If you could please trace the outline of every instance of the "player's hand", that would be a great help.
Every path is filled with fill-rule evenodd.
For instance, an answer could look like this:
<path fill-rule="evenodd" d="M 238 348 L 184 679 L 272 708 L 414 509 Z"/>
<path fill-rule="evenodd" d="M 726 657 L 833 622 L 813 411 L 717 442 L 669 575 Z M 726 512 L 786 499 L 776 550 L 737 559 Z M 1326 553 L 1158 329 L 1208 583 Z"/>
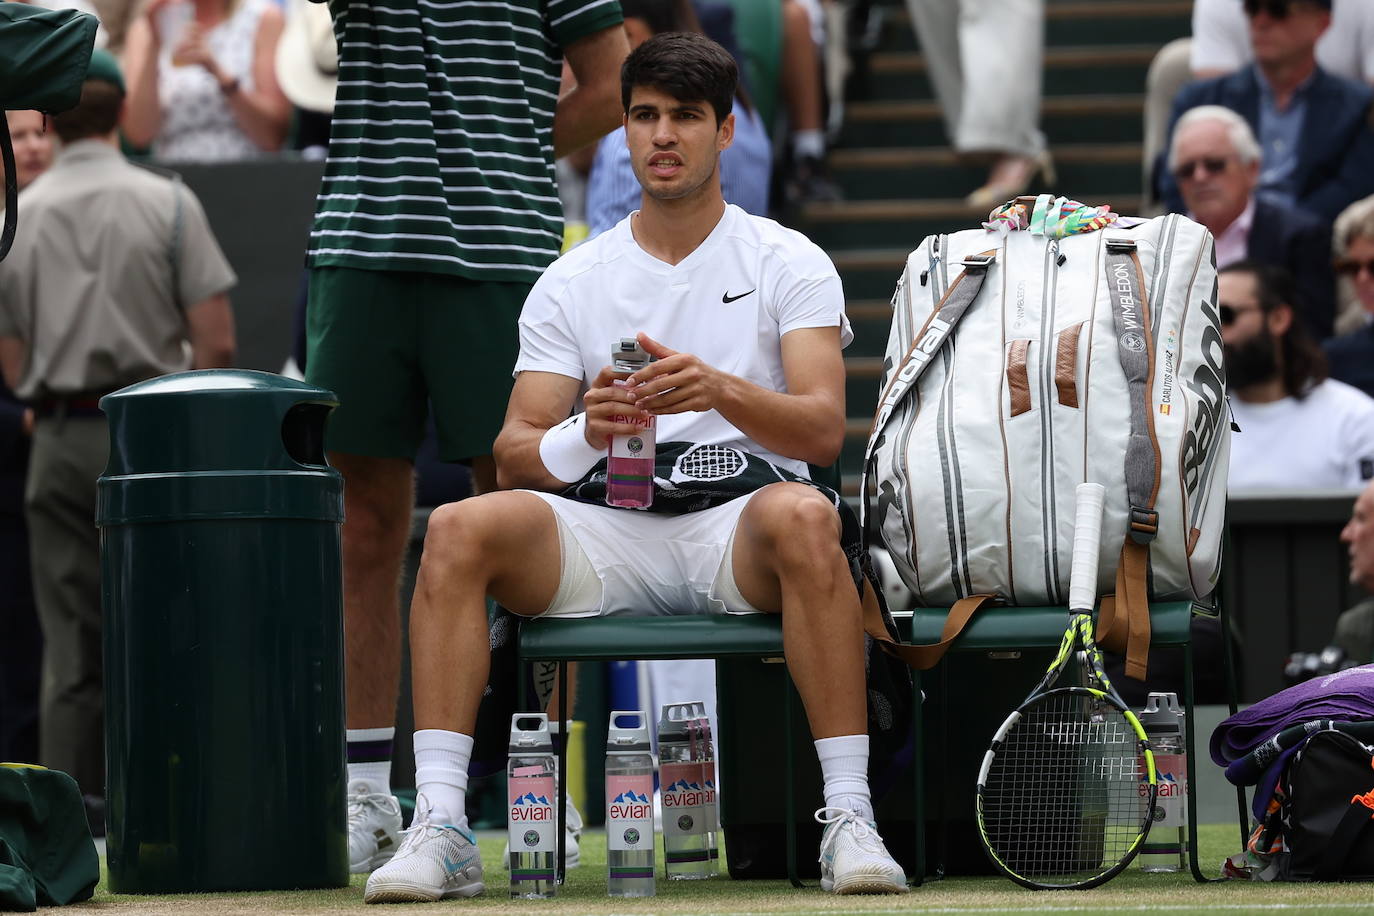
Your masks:
<path fill-rule="evenodd" d="M 644 425 L 650 416 L 636 405 L 637 393 L 626 387 L 614 385 L 615 380 L 624 380 L 628 373 L 616 371 L 608 365 L 600 371 L 583 397 L 586 417 L 584 436 L 589 444 L 597 448 L 606 448 L 612 435 L 633 435 L 641 432 Z"/>
<path fill-rule="evenodd" d="M 647 334 L 641 333 L 636 336 L 640 344 L 656 361 L 637 371 L 629 379 L 639 406 L 651 415 L 706 411 L 718 407 L 728 376 L 712 367 L 693 354 L 677 352 L 652 339 Z"/>
<path fill-rule="evenodd" d="M 178 65 L 198 65 L 205 69 L 217 82 L 224 83 L 223 74 L 210 47 L 206 33 L 199 24 L 193 22 L 186 30 L 184 40 L 173 50 L 172 59 Z"/>

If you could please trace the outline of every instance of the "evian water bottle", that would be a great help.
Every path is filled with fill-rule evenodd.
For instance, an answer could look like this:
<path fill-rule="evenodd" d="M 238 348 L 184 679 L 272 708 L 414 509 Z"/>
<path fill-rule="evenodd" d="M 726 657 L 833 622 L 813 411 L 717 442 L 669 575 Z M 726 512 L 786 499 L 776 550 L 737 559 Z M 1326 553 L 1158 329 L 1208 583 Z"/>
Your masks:
<path fill-rule="evenodd" d="M 628 897 L 654 896 L 655 892 L 655 847 L 652 803 L 654 763 L 650 748 L 649 729 L 645 713 L 637 711 L 617 711 L 610 714 L 605 770 L 606 778 L 606 815 L 608 890 L 609 896 Z"/>
<path fill-rule="evenodd" d="M 709 877 L 710 853 L 707 835 L 706 794 L 702 748 L 692 733 L 697 731 L 696 711 L 700 703 L 676 703 L 663 706 L 658 729 L 659 782 L 662 800 L 665 873 L 669 880 L 696 879 Z"/>
<path fill-rule="evenodd" d="M 1148 697 L 1146 706 L 1139 717 L 1153 751 L 1158 783 L 1155 819 L 1137 859 L 1145 872 L 1177 872 L 1182 869 L 1187 848 L 1187 763 L 1183 730 L 1186 718 L 1175 693 L 1151 693 Z"/>
<path fill-rule="evenodd" d="M 632 435 L 616 435 L 612 437 L 608 452 L 606 503 L 612 506 L 639 508 L 647 507 L 652 503 L 655 447 L 655 418 L 651 416 L 643 419 L 622 415 L 612 416 L 614 422 L 632 423 L 640 427 L 640 432 Z M 613 368 L 618 372 L 632 373 L 648 365 L 651 359 L 634 338 L 621 338 L 612 348 L 611 358 Z M 613 382 L 618 387 L 628 387 L 623 379 Z"/>
<path fill-rule="evenodd" d="M 557 824 L 554 802 L 556 790 L 555 772 L 556 764 L 546 714 L 517 714 L 512 717 L 508 767 L 508 822 L 510 893 L 512 898 L 547 898 L 555 895 L 555 867 Z"/>

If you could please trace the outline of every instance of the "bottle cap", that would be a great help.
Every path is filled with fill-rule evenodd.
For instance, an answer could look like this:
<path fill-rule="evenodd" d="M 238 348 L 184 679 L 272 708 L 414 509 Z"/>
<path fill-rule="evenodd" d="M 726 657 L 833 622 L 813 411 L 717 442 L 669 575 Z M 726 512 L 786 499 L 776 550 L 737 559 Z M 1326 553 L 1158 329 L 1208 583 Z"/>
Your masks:
<path fill-rule="evenodd" d="M 643 349 L 635 338 L 622 338 L 612 346 L 611 355 L 612 366 L 618 371 L 633 372 L 648 365 L 651 359 L 648 353 Z"/>
<path fill-rule="evenodd" d="M 700 701 L 664 704 L 658 726 L 659 741 L 688 741 L 690 721 L 700 716 L 696 710 L 704 705 Z"/>
<path fill-rule="evenodd" d="M 1148 695 L 1146 706 L 1138 718 L 1147 733 L 1158 735 L 1181 734 L 1184 715 L 1176 694 L 1171 692 L 1153 692 Z"/>
<path fill-rule="evenodd" d="M 510 750 L 528 753 L 552 753 L 553 747 L 549 727 L 548 715 L 541 713 L 517 713 L 512 716 L 510 739 Z"/>
<path fill-rule="evenodd" d="M 651 750 L 648 720 L 643 711 L 612 711 L 609 718 L 607 741 L 607 753 L 647 753 Z M 626 726 L 625 722 L 637 723 Z"/>

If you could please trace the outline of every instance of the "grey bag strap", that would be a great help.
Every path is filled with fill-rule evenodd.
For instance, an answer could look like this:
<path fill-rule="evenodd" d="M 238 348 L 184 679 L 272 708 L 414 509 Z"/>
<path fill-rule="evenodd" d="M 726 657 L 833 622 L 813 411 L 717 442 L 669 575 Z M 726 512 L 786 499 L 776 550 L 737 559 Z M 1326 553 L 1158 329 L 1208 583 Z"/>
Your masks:
<path fill-rule="evenodd" d="M 931 359 L 941 348 L 982 288 L 988 269 L 995 261 L 995 249 L 967 257 L 962 260 L 963 270 L 946 291 L 939 304 L 913 338 L 911 346 L 880 397 L 874 422 L 865 450 L 860 522 L 866 526 L 868 511 L 867 479 L 877 442 L 896 408 L 911 390 L 929 365 Z"/>
<path fill-rule="evenodd" d="M 1108 238 L 1105 243 L 1107 284 L 1111 295 L 1120 362 L 1127 379 L 1130 409 L 1130 432 L 1125 461 L 1125 473 L 1130 509 L 1129 535 L 1136 543 L 1147 544 L 1157 535 L 1158 513 L 1155 508 L 1159 485 L 1161 459 L 1149 402 L 1153 376 L 1153 342 L 1140 265 L 1134 240 Z"/>

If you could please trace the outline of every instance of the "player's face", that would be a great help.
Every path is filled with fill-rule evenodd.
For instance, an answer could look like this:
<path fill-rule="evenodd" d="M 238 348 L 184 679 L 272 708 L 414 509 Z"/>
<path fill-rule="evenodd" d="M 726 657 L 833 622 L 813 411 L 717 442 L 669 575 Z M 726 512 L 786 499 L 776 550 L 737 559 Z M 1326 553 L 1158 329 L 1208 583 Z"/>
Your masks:
<path fill-rule="evenodd" d="M 718 124 L 712 106 L 706 101 L 682 101 L 657 88 L 641 86 L 633 89 L 625 122 L 627 142 L 635 175 L 646 193 L 657 200 L 673 200 L 688 197 L 714 184 L 718 190 L 718 165 L 720 153 L 729 146 L 733 135 L 734 114 Z"/>

